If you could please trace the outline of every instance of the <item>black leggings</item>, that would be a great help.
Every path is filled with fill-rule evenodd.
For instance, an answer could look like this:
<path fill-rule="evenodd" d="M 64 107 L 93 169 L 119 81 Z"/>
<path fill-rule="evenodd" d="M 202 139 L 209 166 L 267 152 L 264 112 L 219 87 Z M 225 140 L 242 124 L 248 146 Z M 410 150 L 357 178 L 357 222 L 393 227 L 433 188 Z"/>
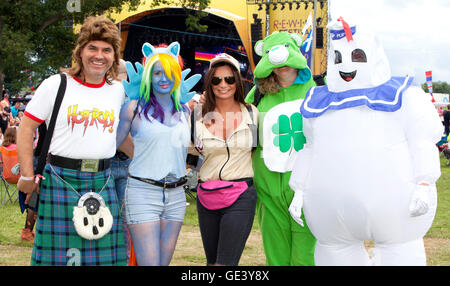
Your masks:
<path fill-rule="evenodd" d="M 237 266 L 243 251 L 252 227 L 255 213 L 256 203 L 256 191 L 253 184 L 249 184 L 249 188 L 241 194 L 239 198 L 230 206 L 219 210 L 210 210 L 205 208 L 197 197 L 197 208 L 200 230 L 207 261 L 208 266 L 216 264 L 230 266 Z"/>

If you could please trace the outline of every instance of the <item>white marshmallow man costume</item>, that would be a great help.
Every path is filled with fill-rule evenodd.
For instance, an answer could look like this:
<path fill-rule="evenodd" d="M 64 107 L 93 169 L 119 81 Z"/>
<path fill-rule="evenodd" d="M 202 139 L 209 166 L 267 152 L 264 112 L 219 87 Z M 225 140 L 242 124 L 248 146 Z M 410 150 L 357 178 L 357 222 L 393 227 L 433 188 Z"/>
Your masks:
<path fill-rule="evenodd" d="M 290 208 L 291 215 L 300 223 L 301 206 L 307 223 L 317 240 L 315 255 L 315 265 L 426 265 L 423 237 L 430 227 L 434 218 L 437 204 L 435 183 L 440 175 L 440 165 L 438 151 L 435 144 L 441 138 L 443 127 L 431 102 L 431 98 L 418 87 L 412 85 L 412 77 L 391 77 L 388 61 L 380 44 L 375 37 L 354 26 L 350 27 L 342 19 L 330 24 L 331 46 L 328 59 L 327 86 L 314 87 L 310 89 L 301 108 L 306 145 L 298 154 L 290 181 L 291 188 L 296 192 Z M 369 259 L 363 240 L 374 241 L 373 259 Z"/>

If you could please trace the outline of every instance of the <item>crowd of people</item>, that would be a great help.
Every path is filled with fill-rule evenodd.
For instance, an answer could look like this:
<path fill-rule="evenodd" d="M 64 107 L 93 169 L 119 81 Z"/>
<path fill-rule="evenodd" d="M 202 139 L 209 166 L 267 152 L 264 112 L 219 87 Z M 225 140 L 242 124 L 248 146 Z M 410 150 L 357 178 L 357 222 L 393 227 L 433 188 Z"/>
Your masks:
<path fill-rule="evenodd" d="M 2 174 L 4 179 L 11 184 L 17 184 L 20 175 L 12 173 L 11 170 L 18 162 L 17 148 L 16 144 L 17 136 L 17 130 L 24 115 L 23 111 L 26 107 L 27 101 L 17 100 L 16 98 L 12 99 L 6 89 L 3 89 L 2 96 L 0 103 L 0 160 L 2 168 Z M 21 241 L 34 241 L 34 234 L 33 230 L 36 213 L 35 213 L 27 209 L 27 217 L 24 228 L 22 229 L 21 236 Z"/>
<path fill-rule="evenodd" d="M 449 137 L 450 131 L 450 104 L 448 104 L 445 110 L 443 106 L 440 106 L 436 107 L 438 113 L 444 127 L 444 133 L 441 139 L 437 144 L 438 147 L 440 152 L 442 152 L 444 156 L 444 157 L 449 160 L 446 162 L 446 166 L 450 166 L 450 150 L 449 146 L 450 136 Z"/>
<path fill-rule="evenodd" d="M 448 136 L 450 133 L 450 104 L 448 104 L 444 109 L 444 106 L 439 106 L 436 108 L 440 118 L 444 127 L 444 131 L 446 136 Z"/>
<path fill-rule="evenodd" d="M 11 99 L 8 91 L 4 89 L 3 92 L 2 99 L 0 102 L 0 124 L 1 134 L 3 135 L 8 127 L 18 127 L 24 115 L 23 109 L 25 109 L 27 102 L 23 102 L 20 100 L 15 100 L 11 104 Z"/>
<path fill-rule="evenodd" d="M 260 225 L 267 266 L 309 266 L 321 264 L 358 263 L 349 259 L 335 259 L 332 244 L 342 233 L 343 221 L 339 209 L 332 219 L 317 220 L 310 208 L 312 195 L 318 212 L 328 212 L 320 204 L 330 203 L 327 199 L 329 188 L 317 188 L 325 193 L 315 198 L 311 188 L 326 182 L 348 190 L 353 180 L 337 181 L 320 177 L 328 172 L 309 173 L 308 166 L 313 166 L 307 152 L 313 146 L 316 151 L 326 146 L 314 132 L 325 125 L 312 126 L 315 121 L 301 115 L 309 91 L 313 92 L 316 85 L 306 60 L 299 49 L 303 41 L 299 35 L 292 33 L 275 33 L 256 43 L 255 52 L 262 57 L 255 70 L 255 87 L 245 95 L 238 61 L 229 55 L 221 53 L 211 60 L 208 72 L 204 76 L 204 91 L 199 100 L 190 90 L 200 78 L 195 75 L 186 79 L 178 41 L 156 46 L 146 43 L 142 46 L 143 60 L 134 65 L 119 58 L 121 41 L 118 29 L 110 20 L 100 16 L 87 18 L 81 28 L 73 54 L 73 66 L 44 80 L 27 106 L 18 128 L 17 145 L 20 167 L 20 175 L 17 186 L 27 197 L 24 203 L 29 203 L 34 192 L 39 194 L 31 265 L 170 265 L 186 211 L 186 196 L 184 186 L 187 182 L 187 168 L 198 170 L 197 209 L 200 230 L 207 265 L 237 266 L 257 214 Z M 415 194 L 410 216 L 421 216 L 428 212 L 428 220 L 435 215 L 428 203 L 426 190 L 432 187 L 436 179 L 436 172 L 429 176 L 420 168 L 417 181 L 406 188 L 392 176 L 391 185 L 399 187 L 404 194 Z M 43 174 L 35 174 L 34 133 L 43 123 L 50 127 L 55 124 Z M 342 108 L 362 108 L 357 114 L 415 114 L 415 103 L 408 103 L 407 112 L 400 106 L 387 110 L 369 105 L 372 99 Z M 423 153 L 433 157 L 433 151 L 428 149 L 438 130 L 433 117 L 427 123 L 433 132 L 420 137 L 417 150 L 419 164 Z M 52 116 L 59 89 L 64 95 L 59 113 Z M 424 244 L 419 235 L 414 243 L 415 255 Z M 318 133 L 339 137 L 337 128 Z M 392 90 L 385 88 L 381 93 L 370 91 L 377 96 L 389 96 Z M 339 108 L 331 107 L 329 114 L 345 114 Z M 359 49 L 357 61 L 364 62 L 365 52 Z M 318 224 L 327 225 L 328 233 L 324 234 Z M 347 233 L 344 240 L 360 240 Z M 404 196 L 391 200 L 401 202 L 403 212 Z M 418 219 L 412 219 L 407 225 L 413 228 Z M 358 209 L 348 203 L 346 212 Z M 427 164 L 435 172 L 435 160 Z M 365 173 L 366 184 L 374 180 Z M 423 262 L 421 258 L 410 262 L 419 265 Z M 395 264 L 395 260 L 384 259 L 384 263 Z M 374 120 L 370 125 L 373 129 L 380 121 Z M 422 192 L 416 196 L 415 183 Z M 428 108 L 421 116 L 428 119 Z M 378 82 L 363 87 L 378 87 Z M 350 156 L 342 147 L 342 156 Z M 401 256 L 409 246 L 402 246 Z M 404 241 L 396 238 L 397 245 Z M 333 58 L 332 64 L 340 63 Z"/>

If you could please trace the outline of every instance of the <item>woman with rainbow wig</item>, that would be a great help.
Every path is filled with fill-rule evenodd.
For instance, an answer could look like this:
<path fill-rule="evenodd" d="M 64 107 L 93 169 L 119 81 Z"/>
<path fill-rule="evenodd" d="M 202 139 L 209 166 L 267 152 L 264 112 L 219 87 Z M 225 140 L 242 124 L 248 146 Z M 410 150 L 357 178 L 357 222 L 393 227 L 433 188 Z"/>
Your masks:
<path fill-rule="evenodd" d="M 190 131 L 188 124 L 189 109 L 180 103 L 180 92 L 181 70 L 179 54 L 180 46 L 176 41 L 168 46 L 154 47 L 146 42 L 142 48 L 145 59 L 144 69 L 142 75 L 139 97 L 124 104 L 121 110 L 117 139 L 119 147 L 130 132 L 133 139 L 134 147 L 134 155 L 129 167 L 128 180 L 122 210 L 129 228 L 137 264 L 141 266 L 148 265 L 169 265 L 172 258 L 185 213 L 186 201 L 183 185 L 186 181 L 186 163 L 187 147 L 190 141 Z"/>

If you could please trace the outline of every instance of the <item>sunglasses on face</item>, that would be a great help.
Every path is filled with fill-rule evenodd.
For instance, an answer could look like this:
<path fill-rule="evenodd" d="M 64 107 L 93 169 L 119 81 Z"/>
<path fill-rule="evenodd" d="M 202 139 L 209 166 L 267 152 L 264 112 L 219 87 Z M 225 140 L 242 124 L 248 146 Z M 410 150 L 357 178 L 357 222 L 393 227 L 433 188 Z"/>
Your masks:
<path fill-rule="evenodd" d="M 234 76 L 219 77 L 213 76 L 211 82 L 214 85 L 219 85 L 222 81 L 223 78 L 227 84 L 234 84 L 235 82 L 236 81 Z"/>

